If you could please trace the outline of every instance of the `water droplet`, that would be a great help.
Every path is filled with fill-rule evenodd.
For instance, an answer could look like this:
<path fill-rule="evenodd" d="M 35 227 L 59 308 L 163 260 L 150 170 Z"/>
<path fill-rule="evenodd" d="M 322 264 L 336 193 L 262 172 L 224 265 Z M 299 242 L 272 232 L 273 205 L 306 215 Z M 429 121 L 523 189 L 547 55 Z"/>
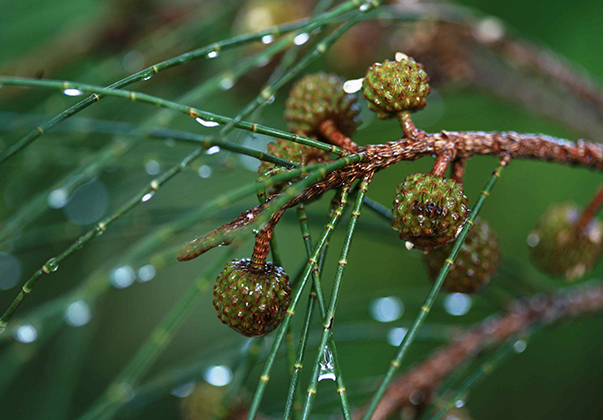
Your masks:
<path fill-rule="evenodd" d="M 146 202 L 150 200 L 154 195 L 154 192 L 151 192 L 144 195 L 141 200 L 142 202 Z"/>
<path fill-rule="evenodd" d="M 302 33 L 296 36 L 295 35 L 294 41 L 293 41 L 295 45 L 300 46 L 306 43 L 309 39 L 309 34 L 307 33 Z"/>
<path fill-rule="evenodd" d="M 211 167 L 210 167 L 206 165 L 203 165 L 198 168 L 198 175 L 202 178 L 209 178 L 211 175 L 212 171 Z"/>
<path fill-rule="evenodd" d="M 91 317 L 91 312 L 90 308 L 86 302 L 82 300 L 78 300 L 70 304 L 66 309 L 64 314 L 64 318 L 67 324 L 73 327 L 80 327 L 86 325 L 90 321 Z"/>
<path fill-rule="evenodd" d="M 408 331 L 408 329 L 406 328 L 393 328 L 388 331 L 387 338 L 387 340 L 389 344 L 396 347 L 400 346 L 401 343 Z"/>
<path fill-rule="evenodd" d="M 129 266 L 122 266 L 113 271 L 111 275 L 110 281 L 113 286 L 118 289 L 126 288 L 130 286 L 135 282 L 136 274 L 133 268 Z"/>
<path fill-rule="evenodd" d="M 466 294 L 460 293 L 451 293 L 445 297 L 444 302 L 445 311 L 454 316 L 461 316 L 467 313 L 470 309 L 472 305 L 472 301 L 470 297 Z"/>
<path fill-rule="evenodd" d="M 209 128 L 218 126 L 219 124 L 218 122 L 205 120 L 199 117 L 195 119 L 198 123 L 206 127 L 210 127 Z"/>
<path fill-rule="evenodd" d="M 361 12 L 365 12 L 369 10 L 369 4 L 365 4 L 367 3 L 363 4 L 362 4 L 359 9 Z"/>
<path fill-rule="evenodd" d="M 332 351 L 329 346 L 327 346 L 324 353 L 323 360 L 320 364 L 320 369 L 318 379 L 318 381 L 327 380 L 331 380 L 336 381 L 335 369 Z"/>
<path fill-rule="evenodd" d="M 220 152 L 220 147 L 218 146 L 211 146 L 206 152 L 207 155 L 212 155 Z"/>
<path fill-rule="evenodd" d="M 225 77 L 227 78 L 223 78 L 220 82 L 220 88 L 223 90 L 227 90 L 231 89 L 234 85 L 235 82 L 233 78 L 229 77 Z"/>
<path fill-rule="evenodd" d="M 209 53 L 206 56 L 206 58 L 210 59 L 218 57 L 219 53 L 217 51 L 213 51 Z"/>
<path fill-rule="evenodd" d="M 29 324 L 25 324 L 20 326 L 14 331 L 13 336 L 15 340 L 24 343 L 31 343 L 37 340 L 38 336 L 38 331 L 33 325 Z"/>
<path fill-rule="evenodd" d="M 72 88 L 68 88 L 64 90 L 63 93 L 68 96 L 80 96 L 84 93 L 78 89 Z"/>
<path fill-rule="evenodd" d="M 355 93 L 362 89 L 363 82 L 363 78 L 359 78 L 361 79 L 354 79 L 348 80 L 343 84 L 343 88 L 344 92 L 349 93 Z"/>
<path fill-rule="evenodd" d="M 505 31 L 504 24 L 498 19 L 493 17 L 489 17 L 481 20 L 474 29 L 474 36 L 480 41 L 486 43 L 490 43 L 498 41 L 505 36 Z"/>
<path fill-rule="evenodd" d="M 406 54 L 399 52 L 398 51 L 395 55 L 395 61 L 399 62 L 403 60 L 408 60 L 409 58 Z"/>
<path fill-rule="evenodd" d="M 538 245 L 540 239 L 538 234 L 534 233 L 532 233 L 528 236 L 527 240 L 527 244 L 531 247 L 534 247 Z"/>
<path fill-rule="evenodd" d="M 464 399 L 460 399 L 455 402 L 455 407 L 460 408 L 464 407 L 465 405 L 465 401 Z"/>
<path fill-rule="evenodd" d="M 112 400 L 122 402 L 126 402 L 130 401 L 134 398 L 135 394 L 134 390 L 130 384 L 125 382 L 120 382 L 110 387 L 109 391 Z"/>
<path fill-rule="evenodd" d="M 414 244 L 412 242 L 408 241 L 406 241 L 405 244 L 406 249 L 410 251 L 411 250 L 414 248 Z"/>
<path fill-rule="evenodd" d="M 70 222 L 79 225 L 86 225 L 100 220 L 105 214 L 109 204 L 109 194 L 106 188 L 102 182 L 96 178 L 80 186 L 74 191 L 63 209 L 64 214 Z"/>
<path fill-rule="evenodd" d="M 161 169 L 161 167 L 160 163 L 154 160 L 150 160 L 146 162 L 145 167 L 146 172 L 151 175 L 155 175 L 159 173 Z"/>
<path fill-rule="evenodd" d="M 265 103 L 270 104 L 272 104 L 275 100 L 275 95 L 270 96 L 268 99 L 266 99 Z"/>
<path fill-rule="evenodd" d="M 272 35 L 266 35 L 261 38 L 262 43 L 267 44 L 269 44 L 273 42 L 274 38 Z"/>
<path fill-rule="evenodd" d="M 172 389 L 171 394 L 179 398 L 183 398 L 187 397 L 193 393 L 196 384 L 195 381 L 190 381 L 192 382 L 189 382 Z"/>
<path fill-rule="evenodd" d="M 517 353 L 521 353 L 525 351 L 527 347 L 527 345 L 526 341 L 522 340 L 517 340 L 513 345 L 513 350 Z"/>
<path fill-rule="evenodd" d="M 17 285 L 20 279 L 22 273 L 22 269 L 21 262 L 14 256 L 8 253 L 0 252 L 0 290 L 7 290 Z"/>
<path fill-rule="evenodd" d="M 389 297 L 377 298 L 372 301 L 369 308 L 370 314 L 374 319 L 380 322 L 391 322 L 399 319 L 402 315 L 404 310 L 404 306 L 401 300 L 393 295 Z"/>
<path fill-rule="evenodd" d="M 229 367 L 222 365 L 217 366 L 211 366 L 204 372 L 203 376 L 206 382 L 212 385 L 220 387 L 220 386 L 224 386 L 230 383 L 233 375 L 231 370 Z"/>
<path fill-rule="evenodd" d="M 149 75 L 143 78 L 142 81 L 147 81 L 151 79 L 153 75 L 151 74 L 149 74 Z"/>
<path fill-rule="evenodd" d="M 58 209 L 62 208 L 67 204 L 68 198 L 68 192 L 65 188 L 56 189 L 49 193 L 47 200 L 48 204 L 51 208 Z"/>
<path fill-rule="evenodd" d="M 135 73 L 143 69 L 144 65 L 144 57 L 139 51 L 133 50 L 125 54 L 122 60 L 122 65 L 125 71 L 131 73 Z"/>
<path fill-rule="evenodd" d="M 425 394 L 423 391 L 419 390 L 415 390 L 410 394 L 409 399 L 409 401 L 414 405 L 418 405 L 422 403 L 425 399 Z"/>
<path fill-rule="evenodd" d="M 154 266 L 150 264 L 148 264 L 139 268 L 138 273 L 138 278 L 140 282 L 146 282 L 151 280 L 155 277 L 156 273 L 156 270 Z"/>
<path fill-rule="evenodd" d="M 56 258 L 50 258 L 43 267 L 44 271 L 49 272 L 55 272 L 58 270 L 59 266 L 58 262 L 57 262 Z"/>

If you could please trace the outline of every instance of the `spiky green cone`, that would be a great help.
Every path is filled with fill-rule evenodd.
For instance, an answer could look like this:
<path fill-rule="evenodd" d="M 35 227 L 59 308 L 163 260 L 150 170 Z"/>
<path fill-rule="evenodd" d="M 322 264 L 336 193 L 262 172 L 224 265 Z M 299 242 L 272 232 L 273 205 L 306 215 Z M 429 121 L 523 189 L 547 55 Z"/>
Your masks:
<path fill-rule="evenodd" d="M 356 102 L 358 98 L 356 94 L 348 94 L 343 89 L 344 80 L 334 75 L 322 72 L 308 75 L 295 83 L 285 103 L 284 118 L 287 122 L 289 132 L 303 132 L 309 135 L 320 136 L 319 125 L 326 120 L 333 120 L 341 133 L 349 137 L 354 133 L 360 122 L 359 115 L 360 109 Z"/>
<path fill-rule="evenodd" d="M 544 272 L 554 277 L 561 277 L 569 281 L 577 280 L 590 272 L 599 260 L 603 247 L 603 224 L 597 219 L 593 219 L 583 232 L 577 232 L 576 225 L 580 217 L 580 211 L 574 202 L 552 204 L 539 219 L 534 229 L 528 238 L 528 243 L 530 247 L 530 257 L 533 264 Z"/>
<path fill-rule="evenodd" d="M 418 173 L 407 177 L 403 183 L 397 186 L 392 211 L 394 218 L 392 227 L 399 231 L 400 238 L 411 242 L 415 248 L 427 251 L 443 247 L 455 239 L 468 216 L 467 199 L 463 193 L 462 186 L 453 180 L 429 174 L 422 174 Z"/>
<path fill-rule="evenodd" d="M 499 242 L 496 234 L 485 220 L 477 218 L 474 225 L 467 236 L 443 284 L 449 292 L 472 293 L 489 283 L 495 275 L 499 264 Z M 450 253 L 453 245 L 426 253 L 424 257 L 429 276 L 432 280 L 436 279 L 446 259 Z"/>
<path fill-rule="evenodd" d="M 260 272 L 253 272 L 250 259 L 229 261 L 218 277 L 214 289 L 214 296 L 213 303 L 218 313 L 218 317 L 222 322 L 244 335 L 250 337 L 261 336 L 273 330 L 280 324 L 289 306 L 291 298 L 291 290 L 288 276 L 282 268 L 266 262 L 264 269 Z"/>
<path fill-rule="evenodd" d="M 426 104 L 426 99 L 430 92 L 429 78 L 422 65 L 418 63 L 411 57 L 401 54 L 400 61 L 393 61 L 386 60 L 382 63 L 375 63 L 368 70 L 363 83 L 363 95 L 367 100 L 370 109 L 377 113 L 378 118 L 383 119 L 390 118 L 403 111 L 409 111 L 413 112 L 424 108 Z"/>

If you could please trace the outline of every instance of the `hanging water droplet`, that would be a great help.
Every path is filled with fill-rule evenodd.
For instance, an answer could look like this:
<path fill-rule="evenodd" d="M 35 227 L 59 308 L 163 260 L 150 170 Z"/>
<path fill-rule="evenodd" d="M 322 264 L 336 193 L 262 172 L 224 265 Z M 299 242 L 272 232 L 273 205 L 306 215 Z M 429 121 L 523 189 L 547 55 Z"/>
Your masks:
<path fill-rule="evenodd" d="M 64 90 L 63 93 L 68 96 L 80 96 L 84 93 L 81 90 L 73 88 L 68 88 Z"/>
<path fill-rule="evenodd" d="M 186 383 L 175 388 L 171 390 L 171 394 L 179 398 L 183 398 L 187 397 L 193 393 L 196 384 L 194 380 L 190 382 Z"/>
<path fill-rule="evenodd" d="M 160 163 L 155 160 L 150 160 L 146 162 L 145 167 L 146 172 L 151 175 L 155 175 L 159 173 L 161 169 L 161 167 Z"/>
<path fill-rule="evenodd" d="M 144 195 L 141 200 L 142 202 L 146 202 L 150 200 L 154 195 L 154 192 L 151 192 Z"/>
<path fill-rule="evenodd" d="M 455 402 L 455 407 L 460 408 L 464 407 L 465 405 L 465 401 L 464 399 L 460 399 Z"/>
<path fill-rule="evenodd" d="M 151 280 L 155 277 L 156 273 L 156 270 L 154 266 L 150 264 L 148 264 L 139 268 L 138 273 L 138 278 L 140 282 L 146 282 Z"/>
<path fill-rule="evenodd" d="M 118 289 L 126 288 L 130 286 L 135 282 L 136 274 L 133 268 L 129 266 L 122 266 L 113 271 L 111 275 L 110 281 L 113 286 Z"/>
<path fill-rule="evenodd" d="M 231 89 L 234 85 L 235 82 L 233 78 L 229 77 L 224 77 L 220 82 L 220 88 L 223 90 L 227 90 Z"/>
<path fill-rule="evenodd" d="M 261 41 L 265 44 L 269 44 L 273 42 L 274 38 L 272 35 L 266 35 L 262 37 Z"/>
<path fill-rule="evenodd" d="M 344 92 L 349 93 L 355 93 L 362 89 L 363 82 L 364 78 L 359 78 L 361 79 L 354 79 L 348 80 L 343 84 L 343 88 Z"/>
<path fill-rule="evenodd" d="M 461 316 L 467 313 L 470 309 L 472 305 L 472 301 L 470 297 L 466 294 L 460 293 L 450 293 L 444 300 L 444 307 L 446 311 L 450 314 L 454 316 Z"/>
<path fill-rule="evenodd" d="M 218 57 L 219 53 L 220 52 L 214 51 L 211 52 L 206 55 L 206 58 L 210 59 Z"/>
<path fill-rule="evenodd" d="M 73 327 L 80 327 L 86 325 L 90 321 L 91 317 L 91 312 L 90 308 L 86 302 L 82 300 L 78 300 L 70 304 L 66 309 L 64 314 L 64 318 L 67 324 Z"/>
<path fill-rule="evenodd" d="M 538 245 L 540 239 L 538 234 L 536 233 L 532 233 L 528 236 L 527 240 L 527 244 L 531 247 L 534 247 Z"/>
<path fill-rule="evenodd" d="M 15 340 L 24 343 L 31 343 L 37 340 L 38 336 L 38 331 L 33 325 L 29 324 L 25 324 L 20 326 L 14 331 L 13 336 Z"/>
<path fill-rule="evenodd" d="M 365 3 L 366 4 L 362 4 L 359 9 L 361 12 L 365 12 L 369 10 L 369 4 Z"/>
<path fill-rule="evenodd" d="M 295 35 L 294 41 L 293 41 L 295 45 L 300 46 L 306 43 L 309 39 L 309 34 L 307 33 L 302 33 L 296 36 Z"/>
<path fill-rule="evenodd" d="M 329 346 L 327 346 L 324 353 L 323 360 L 320 364 L 320 370 L 318 378 L 318 381 L 327 380 L 331 380 L 336 381 L 335 369 L 332 351 Z"/>
<path fill-rule="evenodd" d="M 205 120 L 199 117 L 195 119 L 198 123 L 206 127 L 210 127 L 209 128 L 218 126 L 219 124 L 218 122 Z"/>
<path fill-rule="evenodd" d="M 422 403 L 425 399 L 425 393 L 421 390 L 413 390 L 409 396 L 409 401 L 414 405 L 418 405 Z"/>
<path fill-rule="evenodd" d="M 204 372 L 203 376 L 206 382 L 212 385 L 220 387 L 220 386 L 224 386 L 231 382 L 233 374 L 230 368 L 223 365 L 217 366 L 211 366 Z"/>
<path fill-rule="evenodd" d="M 521 353 L 525 351 L 527 347 L 527 345 L 526 341 L 522 340 L 517 340 L 513 345 L 513 350 L 517 353 Z"/>
<path fill-rule="evenodd" d="M 265 102 L 268 104 L 272 104 L 275 100 L 275 96 L 273 95 L 269 97 Z"/>
<path fill-rule="evenodd" d="M 142 81 L 147 81 L 151 79 L 153 75 L 151 74 L 149 74 L 149 75 L 143 78 Z"/>
<path fill-rule="evenodd" d="M 209 178 L 211 175 L 212 171 L 211 167 L 210 167 L 206 165 L 203 165 L 198 168 L 198 175 L 202 178 Z"/>
<path fill-rule="evenodd" d="M 20 279 L 22 271 L 22 266 L 20 260 L 16 257 L 8 253 L 0 252 L 0 290 L 7 290 L 17 285 Z"/>
<path fill-rule="evenodd" d="M 135 73 L 143 69 L 144 65 L 144 57 L 139 51 L 134 50 L 127 52 L 124 56 L 122 60 L 122 65 L 125 71 L 131 73 Z"/>
<path fill-rule="evenodd" d="M 410 251 L 411 250 L 414 248 L 414 244 L 412 242 L 408 241 L 406 241 L 405 244 L 406 249 Z"/>
<path fill-rule="evenodd" d="M 387 338 L 387 342 L 391 345 L 396 347 L 400 345 L 406 334 L 407 334 L 408 330 L 407 328 L 393 328 L 388 331 Z"/>
<path fill-rule="evenodd" d="M 58 262 L 57 262 L 56 258 L 50 258 L 43 267 L 43 270 L 48 273 L 52 272 L 56 272 L 58 270 L 59 266 Z"/>
<path fill-rule="evenodd" d="M 370 315 L 376 320 L 380 322 L 391 322 L 399 319 L 402 315 L 404 310 L 404 306 L 401 300 L 394 296 L 374 299 L 370 304 L 369 309 Z"/>
<path fill-rule="evenodd" d="M 51 208 L 58 209 L 62 208 L 67 204 L 68 200 L 68 192 L 65 188 L 56 189 L 49 193 L 47 200 L 48 204 Z"/>
<path fill-rule="evenodd" d="M 206 152 L 207 155 L 212 155 L 220 152 L 220 147 L 218 146 L 211 146 Z"/>

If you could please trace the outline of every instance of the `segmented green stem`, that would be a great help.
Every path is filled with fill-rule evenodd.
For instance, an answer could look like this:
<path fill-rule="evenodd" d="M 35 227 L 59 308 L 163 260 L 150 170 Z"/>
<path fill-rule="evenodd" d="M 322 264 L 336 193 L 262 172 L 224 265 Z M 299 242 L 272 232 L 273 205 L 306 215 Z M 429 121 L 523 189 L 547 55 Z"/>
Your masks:
<path fill-rule="evenodd" d="M 294 373 L 291 380 L 283 418 L 286 420 L 290 419 L 298 389 L 299 376 L 303 367 L 303 362 L 313 311 L 314 303 L 318 298 L 320 312 L 323 319 L 326 315 L 327 310 L 320 282 L 320 262 L 312 272 L 313 282 L 310 294 L 303 327 L 301 333 Z M 349 405 L 342 374 L 339 368 L 338 356 L 334 340 L 331 338 L 329 342 L 333 356 L 338 393 L 341 401 L 342 407 L 348 407 L 344 411 L 344 415 L 349 413 Z M 310 232 L 307 220 L 307 216 L 304 204 L 298 205 L 298 215 L 303 239 L 309 259 L 313 251 Z M 325 260 L 321 257 L 321 262 Z"/>
<path fill-rule="evenodd" d="M 315 364 L 312 373 L 305 402 L 302 411 L 302 420 L 305 420 L 309 418 L 313 401 L 316 394 L 316 390 L 320 369 L 320 364 L 324 357 L 327 345 L 332 333 L 332 329 L 334 321 L 335 312 L 341 287 L 343 275 L 347 264 L 347 257 L 351 245 L 352 239 L 360 214 L 361 209 L 365 195 L 372 177 L 372 173 L 363 177 L 352 212 L 346 236 L 344 240 L 332 290 L 328 308 L 323 320 L 323 331 Z M 342 406 L 345 418 L 351 418 L 349 411 L 349 407 Z M 339 393 L 345 393 L 345 389 L 338 389 Z"/>
<path fill-rule="evenodd" d="M 498 166 L 490 177 L 475 204 L 467 221 L 463 227 L 453 246 L 449 256 L 446 260 L 435 281 L 433 286 L 412 325 L 400 344 L 398 352 L 394 359 L 390 362 L 390 366 L 383 379 L 379 387 L 375 393 L 368 408 L 363 417 L 363 420 L 369 420 L 377 407 L 394 376 L 402 362 L 432 306 L 447 275 L 456 258 L 459 251 L 480 210 L 504 168 L 508 165 L 510 158 L 506 156 L 501 159 Z"/>
<path fill-rule="evenodd" d="M 182 170 L 204 150 L 199 148 L 180 163 L 154 180 L 145 188 L 113 214 L 100 222 L 59 255 L 50 259 L 43 267 L 36 271 L 24 285 L 10 306 L 0 319 L 0 332 L 6 327 L 8 321 L 26 296 L 32 291 L 36 283 L 44 274 L 48 274 L 57 270 L 60 263 L 65 259 L 80 249 L 87 243 L 104 232 L 109 226 L 126 213 L 138 205 L 147 194 L 153 194 L 166 182 Z M 300 176 L 305 173 L 309 173 L 308 177 L 289 188 L 269 209 L 276 209 L 271 213 L 258 219 L 254 226 L 265 221 L 265 219 L 277 210 L 276 205 L 281 206 L 303 189 L 325 176 L 330 171 L 361 160 L 363 156 L 355 155 L 324 164 L 311 165 L 297 169 L 293 169 L 285 173 L 277 175 L 259 183 L 246 186 L 217 198 L 202 207 L 200 214 L 205 215 L 228 205 L 236 200 L 256 192 L 258 186 L 268 187 Z"/>
<path fill-rule="evenodd" d="M 217 54 L 222 51 L 256 41 L 267 35 L 273 36 L 299 29 L 311 30 L 323 25 L 333 18 L 348 11 L 350 7 L 354 5 L 357 1 L 348 1 L 345 8 L 341 5 L 337 13 L 323 14 L 308 22 L 304 20 L 288 23 L 256 32 L 233 37 L 183 54 L 150 67 L 109 85 L 106 89 L 119 89 L 139 81 L 147 80 L 156 74 L 167 69 L 201 58 L 213 53 Z M 59 114 L 48 122 L 38 127 L 0 155 L 0 164 L 7 160 L 26 147 L 54 126 L 103 98 L 104 95 L 94 94 L 81 101 Z"/>
<path fill-rule="evenodd" d="M 227 124 L 226 129 L 236 126 L 240 120 L 248 115 L 255 109 L 270 100 L 278 89 L 291 80 L 304 69 L 313 61 L 323 54 L 346 32 L 354 25 L 362 20 L 365 14 L 378 7 L 383 0 L 374 0 L 361 4 L 358 2 L 348 5 L 344 4 L 335 10 L 339 9 L 345 6 L 348 11 L 358 7 L 358 11 L 353 14 L 351 18 L 322 40 L 294 66 L 287 72 L 269 86 L 264 88 L 259 96 L 244 108 L 237 117 Z M 337 147 L 333 146 L 340 152 L 337 154 L 346 154 L 343 150 Z"/>
<path fill-rule="evenodd" d="M 335 211 L 330 221 L 325 227 L 324 231 L 319 240 L 310 259 L 309 259 L 300 281 L 298 285 L 293 293 L 290 305 L 275 338 L 274 342 L 265 364 L 248 413 L 248 420 L 254 420 L 259 410 L 259 406 L 263 397 L 277 353 L 282 343 L 289 324 L 294 314 L 304 288 L 313 270 L 324 247 L 341 216 L 343 209 L 347 202 L 347 198 L 349 191 L 349 186 L 344 186 L 339 205 Z"/>
<path fill-rule="evenodd" d="M 110 419 L 121 405 L 125 403 L 131 390 L 138 384 L 143 375 L 171 340 L 178 328 L 190 313 L 197 302 L 197 298 L 209 288 L 214 278 L 213 276 L 221 269 L 224 264 L 232 258 L 233 248 L 231 248 L 224 257 L 215 259 L 205 272 L 174 306 L 170 312 L 165 316 L 128 364 L 109 386 L 103 394 L 84 415 L 80 416 L 80 420 L 103 419 Z"/>
<path fill-rule="evenodd" d="M 107 96 L 111 96 L 129 100 L 135 102 L 148 103 L 159 107 L 173 110 L 197 119 L 207 124 L 216 123 L 226 125 L 236 120 L 231 118 L 205 111 L 179 103 L 167 100 L 148 94 L 126 90 L 112 90 L 95 85 L 66 81 L 57 81 L 10 77 L 0 76 L 0 84 L 7 85 L 34 87 L 62 90 L 71 89 Z M 232 125 L 238 128 L 272 137 L 288 140 L 336 154 L 342 155 L 343 151 L 335 146 L 325 144 L 310 138 L 261 125 L 244 121 L 237 121 Z"/>

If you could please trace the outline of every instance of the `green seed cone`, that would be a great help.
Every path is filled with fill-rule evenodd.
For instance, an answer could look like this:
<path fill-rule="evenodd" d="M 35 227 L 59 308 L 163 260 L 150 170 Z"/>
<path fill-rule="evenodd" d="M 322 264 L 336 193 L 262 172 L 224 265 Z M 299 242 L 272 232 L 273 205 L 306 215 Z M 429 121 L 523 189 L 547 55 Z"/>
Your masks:
<path fill-rule="evenodd" d="M 499 264 L 499 245 L 497 236 L 488 223 L 478 217 L 474 225 L 467 236 L 443 284 L 449 292 L 472 293 L 489 283 L 495 275 Z M 429 252 L 424 255 L 429 277 L 435 280 L 451 250 L 453 245 Z"/>
<path fill-rule="evenodd" d="M 467 199 L 463 193 L 462 185 L 451 179 L 446 179 L 434 175 L 417 173 L 406 178 L 404 183 L 397 186 L 392 211 L 394 218 L 392 227 L 398 231 L 401 239 L 411 242 L 415 248 L 427 251 L 443 247 L 455 239 L 468 216 Z"/>
<path fill-rule="evenodd" d="M 318 149 L 282 139 L 277 139 L 273 142 L 268 143 L 267 148 L 267 153 L 296 164 L 302 166 L 319 163 L 328 160 L 329 153 Z M 258 174 L 262 174 L 266 169 L 274 166 L 272 163 L 262 162 L 258 169 Z"/>
<path fill-rule="evenodd" d="M 390 118 L 403 111 L 418 111 L 425 107 L 426 99 L 430 92 L 429 78 L 422 65 L 410 57 L 403 55 L 399 62 L 386 60 L 382 63 L 376 63 L 369 68 L 363 82 L 363 93 L 371 110 L 377 113 L 378 118 L 383 119 Z"/>
<path fill-rule="evenodd" d="M 287 122 L 289 132 L 302 132 L 308 135 L 320 136 L 318 129 L 319 125 L 326 120 L 334 120 L 340 132 L 349 137 L 354 133 L 360 121 L 358 117 L 360 109 L 356 102 L 358 98 L 356 94 L 348 94 L 343 89 L 344 80 L 334 75 L 321 72 L 308 75 L 295 83 L 285 103 L 284 118 Z"/>
<path fill-rule="evenodd" d="M 599 260 L 603 247 L 603 226 L 599 220 L 593 219 L 583 232 L 577 232 L 576 225 L 580 217 L 580 211 L 574 203 L 567 203 L 552 204 L 540 218 L 528 239 L 530 247 L 530 258 L 533 264 L 544 272 L 554 277 L 561 277 L 569 281 L 577 280 L 590 272 Z"/>
<path fill-rule="evenodd" d="M 213 304 L 218 313 L 218 317 L 222 322 L 244 335 L 250 337 L 261 336 L 273 330 L 280 324 L 289 306 L 291 297 L 291 290 L 288 276 L 283 269 L 267 262 L 262 272 L 253 272 L 250 259 L 230 261 L 218 276 L 214 290 Z"/>

